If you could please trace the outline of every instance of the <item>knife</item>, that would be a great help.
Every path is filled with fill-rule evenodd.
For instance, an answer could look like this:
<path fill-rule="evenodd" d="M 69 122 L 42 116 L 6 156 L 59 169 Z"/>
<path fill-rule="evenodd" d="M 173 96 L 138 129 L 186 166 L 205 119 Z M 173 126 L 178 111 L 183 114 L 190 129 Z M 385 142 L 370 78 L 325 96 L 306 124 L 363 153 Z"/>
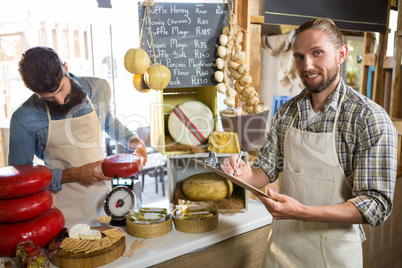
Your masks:
<path fill-rule="evenodd" d="M 49 258 L 50 260 L 57 251 L 60 246 L 60 245 L 66 236 L 67 234 L 67 228 L 63 228 L 58 234 L 57 233 L 56 240 L 52 249 L 48 256 L 48 260 Z"/>

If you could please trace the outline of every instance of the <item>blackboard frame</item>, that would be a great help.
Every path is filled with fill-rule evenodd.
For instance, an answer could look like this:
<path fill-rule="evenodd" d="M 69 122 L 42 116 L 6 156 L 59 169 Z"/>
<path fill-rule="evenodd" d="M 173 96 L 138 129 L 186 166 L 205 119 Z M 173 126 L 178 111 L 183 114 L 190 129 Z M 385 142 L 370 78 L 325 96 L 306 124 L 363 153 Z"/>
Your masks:
<path fill-rule="evenodd" d="M 292 0 L 265 0 L 264 17 L 265 15 L 265 23 L 272 24 L 299 25 L 311 19 L 323 17 L 332 19 L 341 30 L 368 32 L 376 32 L 385 33 L 387 30 L 387 21 L 388 1 L 380 0 Z"/>
<path fill-rule="evenodd" d="M 157 63 L 162 64 L 169 68 L 171 75 L 171 80 L 167 88 L 183 88 L 213 86 L 217 84 L 214 79 L 216 54 L 220 34 L 223 27 L 228 24 L 227 20 L 229 11 L 227 4 L 213 3 L 193 3 L 171 2 L 162 2 L 151 8 L 151 16 L 152 37 L 155 48 L 155 52 Z M 151 44 L 151 40 L 148 27 L 148 20 L 146 20 L 144 25 L 143 34 L 140 44 L 141 48 L 149 53 L 151 60 L 151 64 L 154 64 L 154 53 Z M 138 7 L 140 28 L 143 20 L 145 7 Z"/>

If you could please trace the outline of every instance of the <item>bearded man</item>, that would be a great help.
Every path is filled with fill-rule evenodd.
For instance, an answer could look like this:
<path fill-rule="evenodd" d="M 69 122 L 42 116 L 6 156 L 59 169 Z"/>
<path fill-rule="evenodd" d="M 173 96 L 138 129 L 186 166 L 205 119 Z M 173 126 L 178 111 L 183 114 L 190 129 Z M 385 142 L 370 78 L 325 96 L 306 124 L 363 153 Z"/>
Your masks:
<path fill-rule="evenodd" d="M 19 70 L 21 77 L 27 88 L 35 93 L 27 100 L 13 113 L 10 124 L 10 138 L 8 164 L 13 165 L 29 164 L 33 163 L 34 155 L 43 160 L 46 166 L 52 170 L 52 181 L 48 188 L 53 194 L 53 205 L 61 210 L 68 226 L 78 223 L 96 224 L 97 216 L 104 213 L 103 208 L 103 202 L 107 192 L 111 187 L 112 178 L 104 176 L 100 171 L 100 167 L 105 157 L 102 135 L 103 131 L 127 148 L 132 149 L 141 156 L 145 165 L 146 157 L 146 151 L 144 143 L 131 131 L 113 116 L 110 111 L 111 90 L 107 80 L 91 77 L 78 77 L 68 72 L 67 63 L 63 62 L 55 51 L 48 47 L 34 47 L 24 53 L 19 64 Z"/>
<path fill-rule="evenodd" d="M 362 267 L 362 242 L 366 238 L 361 224 L 379 226 L 388 218 L 392 211 L 397 165 L 397 148 L 398 134 L 386 111 L 377 104 L 345 84 L 340 75 L 340 66 L 347 57 L 348 47 L 342 43 L 342 34 L 333 21 L 328 19 L 318 18 L 304 23 L 296 30 L 292 43 L 292 50 L 298 73 L 306 88 L 297 96 L 283 104 L 275 113 L 267 139 L 252 167 L 241 161 L 238 169 L 236 165 L 237 155 L 225 159 L 222 167 L 229 175 L 236 171 L 237 176 L 255 187 L 260 188 L 278 179 L 278 173 L 283 172 L 278 194 L 268 188 L 268 193 L 274 200 L 261 196 L 259 198 L 274 218 L 263 267 Z"/>

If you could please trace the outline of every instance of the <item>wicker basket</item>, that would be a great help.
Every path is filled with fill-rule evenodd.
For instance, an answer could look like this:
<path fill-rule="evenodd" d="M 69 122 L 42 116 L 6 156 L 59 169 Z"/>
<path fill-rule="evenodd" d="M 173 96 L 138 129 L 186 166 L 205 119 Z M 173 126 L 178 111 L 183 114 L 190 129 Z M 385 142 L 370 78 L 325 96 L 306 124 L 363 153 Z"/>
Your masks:
<path fill-rule="evenodd" d="M 138 238 L 144 238 L 146 239 L 159 237 L 164 235 L 170 232 L 172 229 L 173 224 L 172 223 L 172 216 L 170 215 L 169 219 L 166 221 L 160 223 L 148 224 L 139 224 L 132 221 L 127 217 L 126 222 L 127 230 L 128 234 Z"/>
<path fill-rule="evenodd" d="M 213 217 L 200 220 L 185 220 L 175 217 L 175 213 L 173 213 L 173 219 L 175 227 L 176 230 L 187 233 L 201 233 L 210 231 L 216 228 L 218 223 L 218 215 L 217 211 L 213 211 Z"/>

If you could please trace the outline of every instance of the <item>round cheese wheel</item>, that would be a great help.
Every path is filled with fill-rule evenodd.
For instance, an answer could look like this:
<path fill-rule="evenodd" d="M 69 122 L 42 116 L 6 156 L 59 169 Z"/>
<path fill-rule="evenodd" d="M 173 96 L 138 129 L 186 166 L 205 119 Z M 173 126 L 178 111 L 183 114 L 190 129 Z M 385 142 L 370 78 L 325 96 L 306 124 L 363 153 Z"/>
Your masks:
<path fill-rule="evenodd" d="M 114 155 L 111 155 L 105 158 L 104 162 L 103 162 L 101 167 L 104 174 L 109 177 L 124 178 L 131 177 L 139 173 L 142 169 L 142 164 L 141 159 L 139 156 L 132 154 L 118 154 Z"/>
<path fill-rule="evenodd" d="M 191 145 L 193 146 L 205 143 L 207 141 L 208 137 L 214 130 L 214 120 L 212 111 L 204 104 L 199 101 L 186 101 L 176 106 L 170 114 L 168 121 L 168 130 L 173 139 L 179 143 L 186 145 Z"/>
<path fill-rule="evenodd" d="M 34 218 L 44 213 L 51 208 L 53 202 L 53 198 L 51 193 L 47 190 L 42 190 L 41 192 L 27 196 L 15 198 L 5 199 L 0 199 L 0 223 L 18 222 Z"/>
<path fill-rule="evenodd" d="M 0 168 L 0 198 L 12 198 L 21 197 L 37 193 L 41 191 L 51 184 L 52 177 L 52 173 L 50 169 L 46 167 L 41 165 L 31 164 L 21 165 L 9 166 Z"/>
<path fill-rule="evenodd" d="M 65 225 L 65 220 L 61 211 L 55 207 L 52 207 L 43 214 L 29 220 L 12 223 L 0 223 L 0 256 L 15 256 L 17 243 L 27 239 L 31 239 L 35 245 L 44 248 L 49 244 Z"/>
<path fill-rule="evenodd" d="M 233 191 L 233 186 L 232 182 L 212 172 L 202 173 L 193 175 L 185 179 L 182 186 L 183 192 L 188 199 L 195 201 L 215 201 L 223 199 L 230 196 Z"/>

